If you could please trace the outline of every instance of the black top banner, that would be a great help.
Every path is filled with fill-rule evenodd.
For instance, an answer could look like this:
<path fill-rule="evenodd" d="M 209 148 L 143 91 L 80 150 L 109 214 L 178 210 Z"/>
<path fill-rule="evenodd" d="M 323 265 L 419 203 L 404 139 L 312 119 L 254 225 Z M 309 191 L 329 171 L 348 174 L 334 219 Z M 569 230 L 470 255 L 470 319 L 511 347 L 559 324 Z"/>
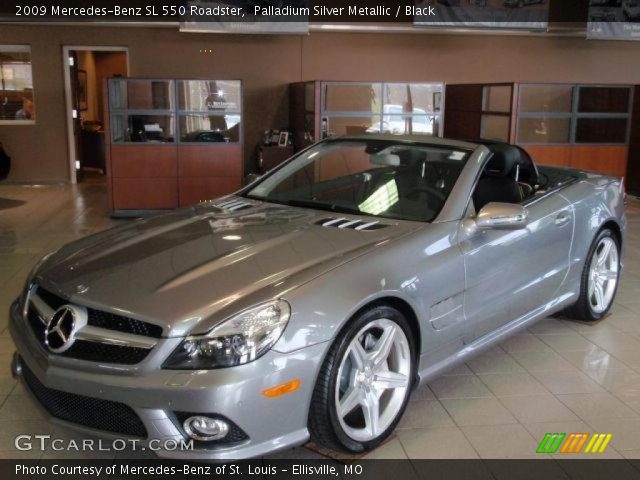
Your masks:
<path fill-rule="evenodd" d="M 492 24 L 502 27 L 511 27 L 520 24 L 543 24 L 548 21 L 587 22 L 588 0 L 577 0 L 569 2 L 562 0 L 316 0 L 31 0 L 26 2 L 3 0 L 0 4 L 0 22 L 150 22 L 154 23 L 179 22 L 192 24 L 214 22 L 254 23 L 258 22 L 331 23 L 388 23 L 414 24 L 430 26 L 458 24 L 462 26 L 477 23 Z"/>
<path fill-rule="evenodd" d="M 588 38 L 601 39 L 640 40 L 640 0 L 590 0 L 589 13 L 589 21 L 587 31 Z"/>

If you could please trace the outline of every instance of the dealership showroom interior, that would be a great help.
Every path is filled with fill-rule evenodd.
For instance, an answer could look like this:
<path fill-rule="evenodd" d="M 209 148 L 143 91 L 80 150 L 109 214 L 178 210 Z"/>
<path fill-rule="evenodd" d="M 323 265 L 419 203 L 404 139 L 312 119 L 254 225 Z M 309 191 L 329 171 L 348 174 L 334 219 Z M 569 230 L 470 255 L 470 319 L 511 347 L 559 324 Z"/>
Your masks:
<path fill-rule="evenodd" d="M 119 2 L 129 10 L 107 11 L 117 1 L 62 1 L 0 6 L 0 459 L 48 461 L 65 459 L 182 461 L 428 459 L 616 460 L 640 469 L 640 364 L 640 4 L 634 0 L 522 0 L 369 2 L 293 1 Z"/>

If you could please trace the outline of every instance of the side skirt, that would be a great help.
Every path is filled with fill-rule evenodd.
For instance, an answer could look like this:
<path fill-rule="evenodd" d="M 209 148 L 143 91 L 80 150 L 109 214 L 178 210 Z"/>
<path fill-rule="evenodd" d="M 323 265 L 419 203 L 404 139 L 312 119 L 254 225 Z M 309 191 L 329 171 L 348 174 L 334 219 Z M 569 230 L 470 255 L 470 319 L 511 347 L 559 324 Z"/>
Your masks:
<path fill-rule="evenodd" d="M 578 296 L 577 292 L 568 292 L 556 298 L 544 305 L 514 320 L 491 332 L 477 339 L 454 354 L 434 364 L 428 365 L 420 365 L 418 375 L 420 384 L 434 379 L 441 375 L 452 368 L 463 363 L 495 346 L 514 334 L 543 319 L 571 304 Z M 422 354 L 422 359 L 426 356 Z"/>

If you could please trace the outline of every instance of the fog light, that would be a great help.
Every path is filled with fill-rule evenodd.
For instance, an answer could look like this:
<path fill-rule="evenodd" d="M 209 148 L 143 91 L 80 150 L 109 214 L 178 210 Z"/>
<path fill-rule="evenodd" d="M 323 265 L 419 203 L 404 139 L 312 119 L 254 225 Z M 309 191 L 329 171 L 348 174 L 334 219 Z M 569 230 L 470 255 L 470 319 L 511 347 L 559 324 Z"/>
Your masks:
<path fill-rule="evenodd" d="M 229 433 L 229 425 L 222 420 L 203 416 L 193 416 L 186 419 L 183 424 L 183 427 L 188 436 L 196 440 L 203 441 L 210 441 L 222 439 Z"/>

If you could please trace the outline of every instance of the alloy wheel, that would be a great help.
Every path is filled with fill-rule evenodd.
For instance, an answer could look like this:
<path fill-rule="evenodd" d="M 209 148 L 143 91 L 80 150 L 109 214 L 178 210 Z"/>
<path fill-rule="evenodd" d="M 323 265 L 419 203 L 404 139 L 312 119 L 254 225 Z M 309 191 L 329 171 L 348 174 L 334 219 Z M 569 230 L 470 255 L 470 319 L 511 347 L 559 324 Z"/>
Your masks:
<path fill-rule="evenodd" d="M 619 270 L 619 261 L 618 248 L 616 242 L 610 237 L 604 237 L 599 242 L 596 248 L 591 261 L 588 282 L 588 297 L 589 303 L 593 311 L 597 314 L 605 312 L 609 307 L 614 297 L 618 280 Z"/>
<path fill-rule="evenodd" d="M 364 326 L 355 336 L 346 350 L 341 361 L 336 382 L 335 395 L 335 406 L 338 419 L 345 433 L 355 441 L 373 441 L 389 428 L 401 411 L 405 400 L 409 392 L 411 368 L 411 352 L 408 340 L 402 328 L 390 319 L 377 319 Z"/>

